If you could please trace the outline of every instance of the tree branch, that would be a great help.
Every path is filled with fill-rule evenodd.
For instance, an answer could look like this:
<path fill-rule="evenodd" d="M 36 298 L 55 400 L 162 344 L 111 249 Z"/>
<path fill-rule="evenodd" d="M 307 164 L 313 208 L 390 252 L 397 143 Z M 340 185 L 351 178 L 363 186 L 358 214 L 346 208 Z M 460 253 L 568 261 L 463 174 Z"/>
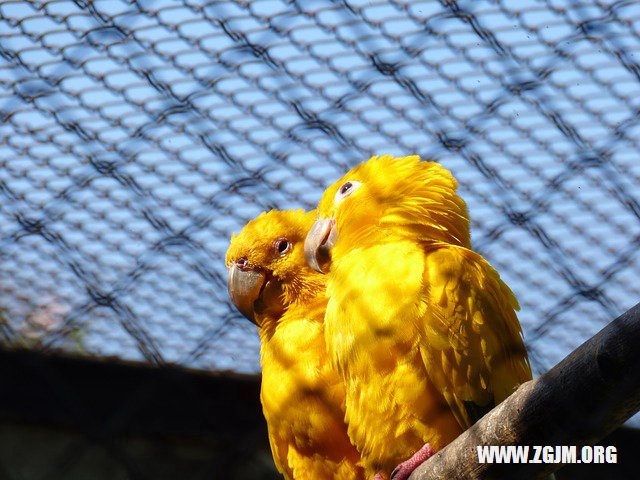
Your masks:
<path fill-rule="evenodd" d="M 408 480 L 541 478 L 562 467 L 562 464 L 479 464 L 476 445 L 576 445 L 579 459 L 581 446 L 593 445 L 619 426 L 640 409 L 640 304 L 637 304 L 579 347 L 557 365 L 540 377 L 521 385 L 518 390 L 450 444 L 414 471 Z M 532 447 L 528 458 L 533 458 Z"/>

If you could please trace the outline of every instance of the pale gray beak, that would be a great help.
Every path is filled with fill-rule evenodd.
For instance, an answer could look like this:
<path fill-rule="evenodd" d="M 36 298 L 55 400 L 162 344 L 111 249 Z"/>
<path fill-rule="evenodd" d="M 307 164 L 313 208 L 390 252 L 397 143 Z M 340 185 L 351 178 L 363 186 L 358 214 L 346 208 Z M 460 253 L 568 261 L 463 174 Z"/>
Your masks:
<path fill-rule="evenodd" d="M 256 322 L 254 312 L 254 304 L 259 298 L 267 277 L 263 271 L 248 268 L 241 264 L 234 262 L 228 270 L 228 289 L 231 300 L 238 310 L 248 319 L 255 324 Z"/>
<path fill-rule="evenodd" d="M 338 235 L 335 225 L 335 221 L 332 217 L 325 219 L 318 219 L 311 228 L 305 240 L 304 248 L 305 258 L 310 267 L 321 273 L 327 273 L 322 269 L 321 264 L 327 264 L 330 260 L 330 251 L 337 241 Z"/>

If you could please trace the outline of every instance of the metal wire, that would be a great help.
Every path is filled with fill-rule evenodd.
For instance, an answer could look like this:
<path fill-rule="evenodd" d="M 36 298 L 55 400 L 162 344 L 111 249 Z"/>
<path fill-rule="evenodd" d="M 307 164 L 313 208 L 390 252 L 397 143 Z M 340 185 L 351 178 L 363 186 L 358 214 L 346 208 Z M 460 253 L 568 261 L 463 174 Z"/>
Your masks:
<path fill-rule="evenodd" d="M 633 2 L 491 1 L 239 1 L 2 1 L 0 5 L 0 299 L 3 312 L 0 335 L 5 343 L 162 363 L 170 361 L 197 368 L 254 372 L 258 369 L 258 340 L 252 326 L 240 318 L 228 301 L 223 260 L 230 236 L 264 209 L 314 207 L 323 189 L 355 164 L 376 153 L 416 154 L 440 162 L 455 173 L 471 211 L 474 247 L 491 261 L 519 297 L 527 345 L 536 371 L 545 370 L 611 319 L 640 299 L 637 250 L 640 245 L 639 148 L 640 10 Z"/>

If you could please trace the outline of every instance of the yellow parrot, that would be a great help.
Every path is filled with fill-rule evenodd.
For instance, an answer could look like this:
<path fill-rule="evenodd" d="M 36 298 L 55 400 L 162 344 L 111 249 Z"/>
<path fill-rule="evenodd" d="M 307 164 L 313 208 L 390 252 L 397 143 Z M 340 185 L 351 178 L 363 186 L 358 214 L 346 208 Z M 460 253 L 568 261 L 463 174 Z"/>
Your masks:
<path fill-rule="evenodd" d="M 257 325 L 260 334 L 262 375 L 261 400 L 268 429 L 270 445 L 277 469 L 289 480 L 361 480 L 365 479 L 358 452 L 350 442 L 344 421 L 345 393 L 343 381 L 329 362 L 324 341 L 323 321 L 327 301 L 325 297 L 326 277 L 309 268 L 304 259 L 304 239 L 316 216 L 316 212 L 306 213 L 302 210 L 265 212 L 247 224 L 238 236 L 233 236 L 225 258 L 228 271 L 228 287 L 231 299 L 241 313 Z"/>
<path fill-rule="evenodd" d="M 315 270 L 328 272 L 325 338 L 330 358 L 344 379 L 346 390 L 346 418 L 349 436 L 360 452 L 367 475 L 376 472 L 376 478 L 406 479 L 417 465 L 458 436 L 465 429 L 532 376 L 516 312 L 519 307 L 515 296 L 485 259 L 470 249 L 469 220 L 465 202 L 456 194 L 457 183 L 451 173 L 436 162 L 421 162 L 417 156 L 398 158 L 381 155 L 358 165 L 325 191 L 318 207 L 319 217 L 307 236 L 305 247 L 306 260 Z"/>

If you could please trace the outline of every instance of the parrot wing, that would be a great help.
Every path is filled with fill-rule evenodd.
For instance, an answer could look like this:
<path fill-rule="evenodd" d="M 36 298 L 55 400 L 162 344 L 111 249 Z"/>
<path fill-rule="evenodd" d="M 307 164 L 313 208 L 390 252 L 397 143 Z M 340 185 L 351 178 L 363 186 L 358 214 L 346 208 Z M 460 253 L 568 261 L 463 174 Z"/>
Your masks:
<path fill-rule="evenodd" d="M 431 380 L 442 393 L 461 426 L 468 428 L 485 413 L 506 398 L 522 383 L 531 379 L 531 371 L 522 338 L 521 329 L 515 311 L 520 308 L 514 295 L 497 273 L 482 256 L 466 248 L 444 244 L 427 245 L 423 283 L 426 287 L 426 315 L 422 330 L 421 354 Z"/>

